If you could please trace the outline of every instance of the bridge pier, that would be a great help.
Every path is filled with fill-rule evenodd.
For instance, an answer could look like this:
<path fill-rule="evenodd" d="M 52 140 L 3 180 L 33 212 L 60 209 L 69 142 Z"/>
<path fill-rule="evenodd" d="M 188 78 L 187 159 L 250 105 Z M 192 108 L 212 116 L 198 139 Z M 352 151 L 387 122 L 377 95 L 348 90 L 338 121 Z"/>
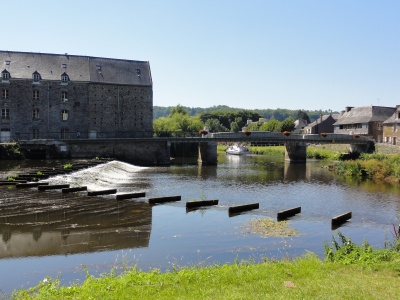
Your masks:
<path fill-rule="evenodd" d="M 375 151 L 375 143 L 373 142 L 368 142 L 370 143 L 362 144 L 350 144 L 350 150 L 351 152 L 362 153 L 371 153 Z"/>
<path fill-rule="evenodd" d="M 204 165 L 217 165 L 217 144 L 214 140 L 210 142 L 200 142 L 198 147 L 199 151 L 198 159 L 198 163 Z"/>
<path fill-rule="evenodd" d="M 306 163 L 306 154 L 307 144 L 303 142 L 286 142 L 285 145 L 285 160 L 290 162 L 291 163 Z"/>

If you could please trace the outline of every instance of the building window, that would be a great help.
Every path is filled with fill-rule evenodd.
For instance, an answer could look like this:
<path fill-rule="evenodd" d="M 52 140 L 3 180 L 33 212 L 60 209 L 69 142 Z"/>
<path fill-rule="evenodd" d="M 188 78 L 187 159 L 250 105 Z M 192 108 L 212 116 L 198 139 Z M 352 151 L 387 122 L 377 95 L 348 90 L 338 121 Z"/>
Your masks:
<path fill-rule="evenodd" d="M 35 128 L 34 128 L 32 132 L 33 134 L 33 139 L 39 139 L 39 129 Z"/>
<path fill-rule="evenodd" d="M 34 100 L 38 100 L 40 98 L 40 94 L 38 90 L 33 90 L 33 98 Z"/>
<path fill-rule="evenodd" d="M 34 83 L 35 82 L 39 82 L 41 78 L 40 74 L 36 71 L 32 74 L 33 78 Z"/>
<path fill-rule="evenodd" d="M 398 131 L 397 130 L 397 124 L 395 122 L 393 129 L 394 132 Z"/>
<path fill-rule="evenodd" d="M 67 129 L 61 129 L 61 139 L 68 139 L 69 137 L 69 130 Z"/>
<path fill-rule="evenodd" d="M 9 90 L 7 89 L 3 89 L 2 92 L 2 98 L 5 99 L 9 98 Z"/>
<path fill-rule="evenodd" d="M 64 102 L 68 101 L 68 92 L 64 91 L 62 91 L 61 94 L 61 101 Z"/>
<path fill-rule="evenodd" d="M 33 111 L 33 119 L 39 119 L 39 109 L 33 109 L 32 113 Z"/>
<path fill-rule="evenodd" d="M 68 110 L 62 110 L 61 113 L 61 117 L 62 121 L 67 121 L 68 119 Z"/>
<path fill-rule="evenodd" d="M 10 77 L 10 73 L 6 70 L 5 69 L 2 73 L 2 79 L 4 80 L 8 80 Z"/>
<path fill-rule="evenodd" d="M 383 130 L 383 126 L 382 122 L 377 122 L 377 130 Z"/>
<path fill-rule="evenodd" d="M 62 64 L 61 67 L 63 68 L 67 68 L 67 64 Z"/>
<path fill-rule="evenodd" d="M 141 75 L 141 70 L 140 69 L 136 69 L 136 73 L 138 77 L 139 76 Z"/>
<path fill-rule="evenodd" d="M 64 83 L 68 83 L 69 80 L 69 76 L 65 73 L 64 72 L 61 76 L 61 82 Z"/>
<path fill-rule="evenodd" d="M 3 108 L 1 114 L 1 118 L 4 119 L 10 119 L 10 114 L 9 109 L 5 108 Z"/>

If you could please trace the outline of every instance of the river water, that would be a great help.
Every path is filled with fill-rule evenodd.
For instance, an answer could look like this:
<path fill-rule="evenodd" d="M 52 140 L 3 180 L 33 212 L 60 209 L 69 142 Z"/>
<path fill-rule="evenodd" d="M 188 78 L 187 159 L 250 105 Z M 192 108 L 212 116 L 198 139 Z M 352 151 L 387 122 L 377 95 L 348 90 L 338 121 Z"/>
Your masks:
<path fill-rule="evenodd" d="M 264 258 L 277 259 L 302 255 L 311 250 L 322 258 L 325 241 L 329 243 L 339 230 L 358 244 L 366 240 L 376 248 L 382 248 L 386 240 L 393 241 L 393 225 L 399 225 L 400 189 L 396 186 L 388 186 L 371 182 L 349 182 L 337 177 L 329 171 L 327 162 L 309 161 L 305 164 L 287 164 L 282 158 L 253 155 L 239 157 L 220 154 L 218 158 L 218 166 L 201 166 L 185 164 L 177 164 L 170 167 L 140 167 L 117 161 L 113 161 L 66 175 L 55 176 L 47 180 L 50 184 L 69 184 L 73 186 L 87 186 L 89 191 L 116 188 L 118 193 L 145 192 L 146 198 L 117 201 L 114 195 L 88 197 L 86 192 L 64 194 L 59 191 L 39 191 L 35 188 L 20 189 L 10 186 L 0 186 L 0 287 L 2 293 L 8 294 L 15 289 L 35 286 L 47 276 L 60 279 L 62 284 L 85 280 L 87 270 L 94 277 L 113 269 L 118 272 L 135 264 L 141 270 L 158 269 L 165 270 L 187 266 L 229 263 L 242 260 L 260 261 Z M 265 237 L 248 231 L 248 224 L 252 219 L 275 218 L 278 211 L 301 206 L 301 213 L 289 219 L 289 225 L 300 234 L 294 237 Z M 0 163 L 0 179 L 34 167 L 63 165 L 66 161 L 40 161 L 4 162 Z M 194 199 L 219 199 L 219 205 L 192 211 L 186 210 L 185 203 Z M 232 206 L 259 202 L 259 209 L 236 215 L 229 215 L 228 208 Z M 352 219 L 339 228 L 331 228 L 331 217 L 352 211 Z M 148 204 L 147 198 L 180 195 L 182 200 L 153 206 Z"/>

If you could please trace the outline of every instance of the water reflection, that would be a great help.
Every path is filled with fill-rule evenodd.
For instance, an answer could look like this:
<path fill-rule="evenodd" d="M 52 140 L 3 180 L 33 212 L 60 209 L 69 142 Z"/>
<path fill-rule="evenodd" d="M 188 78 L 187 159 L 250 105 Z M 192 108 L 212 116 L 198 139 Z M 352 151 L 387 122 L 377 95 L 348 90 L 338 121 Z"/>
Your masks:
<path fill-rule="evenodd" d="M 0 246 L 0 258 L 58 255 L 71 254 L 131 248 L 148 247 L 152 221 L 152 208 L 144 201 L 118 201 L 114 197 L 87 197 L 86 192 L 82 192 L 71 194 L 64 194 L 59 191 L 40 192 L 36 189 L 19 189 L 14 186 L 2 186 L 0 194 L 0 231 L 1 235 Z M 118 192 L 133 191 L 138 192 L 145 191 L 150 185 L 149 181 L 138 174 L 146 169 L 134 166 L 122 162 L 114 161 L 106 164 L 75 172 L 71 174 L 55 176 L 47 180 L 51 184 L 63 184 L 67 183 L 73 186 L 87 186 L 89 190 L 95 190 L 112 187 L 117 188 Z M 1 165 L 6 171 L 0 170 L 3 178 L 12 171 L 24 171 L 27 160 L 20 165 L 16 162 Z M 63 161 L 31 161 L 31 167 L 62 165 Z"/>
<path fill-rule="evenodd" d="M 55 255 L 60 254 L 71 254 L 130 248 L 148 247 L 151 230 L 152 210 L 146 202 L 119 201 L 99 198 L 93 199 L 84 199 L 74 199 L 40 200 L 40 209 L 33 203 L 27 203 L 23 200 L 4 200 L 0 202 L 0 209 L 2 213 L 0 220 L 0 230 L 2 238 L 0 242 L 0 258 Z"/>

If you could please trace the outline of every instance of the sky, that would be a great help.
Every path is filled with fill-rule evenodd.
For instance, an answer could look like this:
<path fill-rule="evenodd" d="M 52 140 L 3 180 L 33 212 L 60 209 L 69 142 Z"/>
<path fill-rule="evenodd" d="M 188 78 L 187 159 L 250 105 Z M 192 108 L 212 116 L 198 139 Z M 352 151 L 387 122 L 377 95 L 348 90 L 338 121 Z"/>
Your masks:
<path fill-rule="evenodd" d="M 0 50 L 80 55 L 135 60 L 149 61 L 153 80 L 153 105 L 164 106 L 210 107 L 220 105 L 248 109 L 292 109 L 341 111 L 347 106 L 394 106 L 400 104 L 400 1 L 382 0 L 290 0 L 118 0 L 110 1 L 100 0 L 60 1 L 0 0 L 2 28 Z"/>

